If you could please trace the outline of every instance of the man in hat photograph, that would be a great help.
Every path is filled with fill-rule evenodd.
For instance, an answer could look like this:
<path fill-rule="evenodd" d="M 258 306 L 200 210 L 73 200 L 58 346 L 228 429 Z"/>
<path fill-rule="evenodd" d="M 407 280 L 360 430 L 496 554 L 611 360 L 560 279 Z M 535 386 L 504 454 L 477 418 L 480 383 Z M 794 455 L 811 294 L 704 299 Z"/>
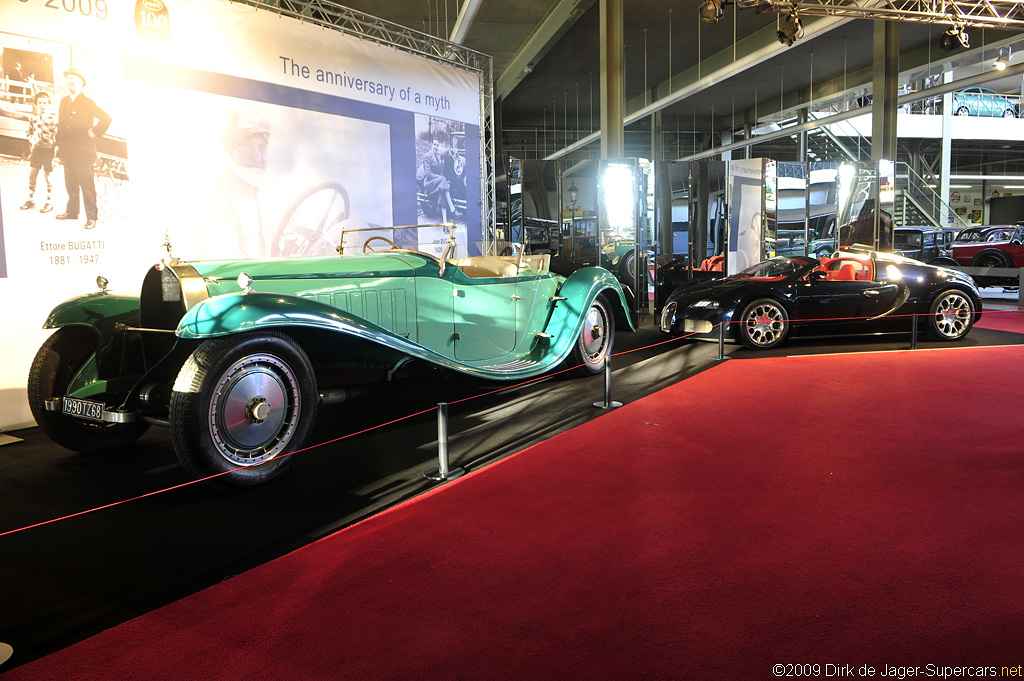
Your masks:
<path fill-rule="evenodd" d="M 86 220 L 83 226 L 87 230 L 95 227 L 98 216 L 94 169 L 96 158 L 96 140 L 104 135 L 111 123 L 111 117 L 82 92 L 87 82 L 83 73 L 73 66 L 64 72 L 68 94 L 59 104 L 56 138 L 57 156 L 63 163 L 65 184 L 68 200 L 65 212 L 55 216 L 60 220 L 74 220 L 79 218 L 80 204 L 84 204 Z"/>

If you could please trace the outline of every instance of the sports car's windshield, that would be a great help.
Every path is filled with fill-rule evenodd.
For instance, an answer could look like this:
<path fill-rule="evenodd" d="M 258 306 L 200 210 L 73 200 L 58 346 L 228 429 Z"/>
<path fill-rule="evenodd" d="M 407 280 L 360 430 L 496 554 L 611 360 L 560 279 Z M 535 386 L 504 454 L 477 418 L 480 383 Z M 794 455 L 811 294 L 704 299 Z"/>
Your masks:
<path fill-rule="evenodd" d="M 750 267 L 736 274 L 733 278 L 758 279 L 780 279 L 792 276 L 799 276 L 819 263 L 815 260 L 803 256 L 790 258 L 778 257 L 767 260 Z"/>

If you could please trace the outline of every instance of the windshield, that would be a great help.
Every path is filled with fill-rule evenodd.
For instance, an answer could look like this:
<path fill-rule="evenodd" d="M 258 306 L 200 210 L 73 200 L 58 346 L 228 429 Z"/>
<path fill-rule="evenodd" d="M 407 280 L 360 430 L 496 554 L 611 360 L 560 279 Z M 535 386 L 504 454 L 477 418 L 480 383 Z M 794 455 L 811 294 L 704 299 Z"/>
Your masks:
<path fill-rule="evenodd" d="M 894 243 L 897 248 L 918 247 L 922 245 L 922 232 L 901 232 L 897 231 L 894 235 Z"/>
<path fill-rule="evenodd" d="M 781 257 L 773 258 L 750 267 L 736 274 L 734 278 L 766 278 L 777 279 L 792 276 L 799 276 L 818 265 L 818 261 L 803 256 L 790 258 Z"/>

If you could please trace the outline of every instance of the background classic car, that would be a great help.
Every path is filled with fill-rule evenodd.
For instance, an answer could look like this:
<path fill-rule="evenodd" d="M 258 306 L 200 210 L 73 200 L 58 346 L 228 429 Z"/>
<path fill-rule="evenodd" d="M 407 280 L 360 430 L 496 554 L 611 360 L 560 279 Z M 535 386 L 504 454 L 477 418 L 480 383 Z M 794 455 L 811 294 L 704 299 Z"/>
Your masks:
<path fill-rule="evenodd" d="M 42 430 L 58 444 L 87 454 L 127 446 L 152 424 L 167 425 L 180 463 L 197 478 L 217 475 L 215 482 L 228 485 L 255 485 L 283 473 L 313 427 L 318 402 L 350 398 L 364 388 L 393 381 L 421 367 L 439 367 L 493 380 L 525 379 L 564 365 L 586 375 L 601 372 L 611 351 L 616 323 L 632 328 L 622 290 L 609 271 L 591 266 L 564 277 L 548 271 L 549 256 L 473 257 L 453 260 L 395 248 L 389 251 L 324 257 L 158 264 L 147 273 L 140 296 L 117 295 L 104 290 L 68 300 L 50 312 L 44 327 L 57 329 L 39 350 L 30 371 L 28 390 L 31 409 Z M 451 240 L 444 254 L 455 253 Z"/>
<path fill-rule="evenodd" d="M 678 288 L 669 298 L 661 314 L 661 331 L 670 334 L 692 333 L 699 340 L 718 340 L 721 325 L 725 325 L 725 340 L 741 342 L 751 349 L 770 349 L 793 335 L 805 337 L 910 332 L 913 313 L 923 315 L 922 326 L 933 338 L 955 341 L 965 336 L 977 319 L 982 305 L 980 294 L 970 277 L 958 271 L 929 265 L 892 254 L 863 251 L 842 251 L 820 260 L 802 256 L 772 258 L 727 278 Z"/>

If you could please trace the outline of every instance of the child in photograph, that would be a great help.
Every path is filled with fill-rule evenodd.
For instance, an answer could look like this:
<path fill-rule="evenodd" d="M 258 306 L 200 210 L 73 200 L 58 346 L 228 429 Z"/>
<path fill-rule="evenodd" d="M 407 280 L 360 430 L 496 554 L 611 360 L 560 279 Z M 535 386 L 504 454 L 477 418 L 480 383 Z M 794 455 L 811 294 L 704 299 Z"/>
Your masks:
<path fill-rule="evenodd" d="M 42 169 L 46 190 L 46 197 L 40 209 L 41 214 L 52 211 L 52 184 L 51 177 L 55 147 L 55 137 L 58 119 L 56 113 L 53 109 L 50 94 L 44 91 L 38 91 L 34 97 L 35 111 L 29 122 L 27 137 L 31 148 L 30 157 L 29 190 L 28 198 L 21 207 L 22 211 L 36 207 L 35 194 L 39 174 Z"/>

